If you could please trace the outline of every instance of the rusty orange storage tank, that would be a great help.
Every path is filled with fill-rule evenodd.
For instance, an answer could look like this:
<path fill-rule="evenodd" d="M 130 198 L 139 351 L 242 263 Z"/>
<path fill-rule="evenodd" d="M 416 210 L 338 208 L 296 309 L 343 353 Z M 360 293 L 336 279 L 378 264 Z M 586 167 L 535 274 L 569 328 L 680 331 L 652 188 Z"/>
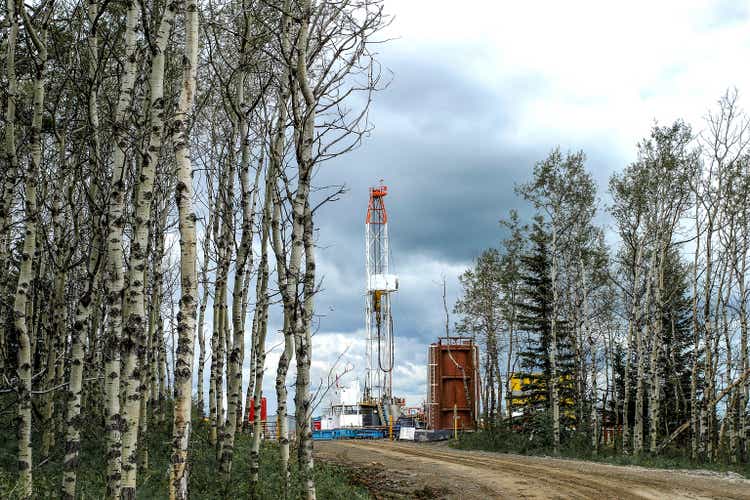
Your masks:
<path fill-rule="evenodd" d="M 475 429 L 479 410 L 478 359 L 478 348 L 472 339 L 459 337 L 441 337 L 437 342 L 430 345 L 428 355 L 427 420 L 429 429 L 453 429 L 455 415 L 457 427 L 461 429 Z"/>
<path fill-rule="evenodd" d="M 267 421 L 267 401 L 266 397 L 261 397 L 261 409 L 260 413 L 262 423 Z M 255 408 L 254 401 L 252 398 L 250 401 L 250 406 L 248 414 L 248 422 L 253 424 L 255 416 Z"/>

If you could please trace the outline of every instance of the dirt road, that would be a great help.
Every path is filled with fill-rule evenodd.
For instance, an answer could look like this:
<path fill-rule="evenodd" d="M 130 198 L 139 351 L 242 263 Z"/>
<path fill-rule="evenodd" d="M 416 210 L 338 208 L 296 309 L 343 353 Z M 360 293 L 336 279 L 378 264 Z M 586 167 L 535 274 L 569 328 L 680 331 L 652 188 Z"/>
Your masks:
<path fill-rule="evenodd" d="M 442 443 L 425 444 L 381 441 L 341 441 L 315 442 L 315 453 L 319 459 L 335 462 L 349 467 L 358 481 L 368 486 L 377 498 L 508 499 L 750 499 L 750 482 L 733 474 L 719 474 L 697 471 L 670 471 L 607 465 L 581 461 L 455 450 Z"/>

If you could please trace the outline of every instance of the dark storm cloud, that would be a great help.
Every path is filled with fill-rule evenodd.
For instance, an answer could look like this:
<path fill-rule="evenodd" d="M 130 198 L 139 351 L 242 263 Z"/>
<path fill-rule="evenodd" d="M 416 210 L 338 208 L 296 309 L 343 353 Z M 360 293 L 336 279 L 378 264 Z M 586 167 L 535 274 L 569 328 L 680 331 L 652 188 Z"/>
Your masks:
<path fill-rule="evenodd" d="M 364 224 L 369 188 L 382 178 L 390 190 L 386 199 L 391 237 L 392 262 L 401 279 L 401 290 L 394 299 L 394 318 L 397 337 L 397 362 L 408 366 L 424 364 L 427 345 L 442 333 L 443 317 L 439 281 L 444 273 L 448 280 L 449 293 L 448 302 L 451 309 L 457 293 L 456 275 L 484 248 L 497 244 L 502 236 L 498 221 L 512 207 L 526 207 L 514 194 L 514 182 L 526 179 L 539 152 L 506 145 L 503 137 L 514 128 L 521 100 L 542 85 L 532 78 L 510 80 L 493 89 L 471 78 L 459 67 L 450 67 L 440 57 L 427 58 L 424 51 L 417 60 L 409 51 L 384 53 L 382 59 L 396 75 L 390 87 L 376 96 L 371 116 L 376 129 L 359 150 L 322 166 L 315 178 L 316 185 L 346 184 L 348 191 L 340 200 L 323 207 L 316 216 L 319 266 L 323 289 L 316 300 L 321 332 L 355 332 L 363 327 L 364 249 Z"/>
<path fill-rule="evenodd" d="M 396 76 L 391 86 L 376 96 L 371 117 L 376 130 L 359 150 L 322 166 L 315 180 L 320 185 L 345 183 L 349 190 L 341 200 L 321 210 L 318 219 L 322 244 L 337 247 L 342 254 L 355 253 L 345 260 L 362 267 L 361 244 L 368 189 L 382 178 L 389 187 L 390 194 L 386 201 L 390 216 L 394 258 L 398 261 L 403 253 L 418 252 L 453 261 L 466 261 L 483 248 L 496 242 L 498 237 L 497 221 L 508 207 L 519 204 L 513 192 L 514 180 L 524 178 L 537 156 L 536 152 L 503 147 L 503 134 L 513 128 L 519 101 L 518 82 L 505 82 L 503 88 L 489 89 L 453 68 L 421 56 L 417 61 L 402 53 L 385 58 Z M 534 81 L 526 81 L 524 88 L 534 88 Z"/>
<path fill-rule="evenodd" d="M 346 185 L 347 191 L 339 200 L 321 207 L 316 215 L 317 257 L 322 289 L 316 300 L 318 338 L 315 359 L 331 364 L 350 341 L 361 351 L 364 339 L 364 225 L 369 188 L 383 179 L 390 189 L 386 202 L 389 218 L 393 270 L 400 276 L 400 289 L 393 299 L 397 366 L 402 379 L 395 382 L 397 391 L 409 397 L 412 404 L 418 402 L 423 391 L 427 346 L 445 333 L 440 278 L 445 274 L 448 290 L 448 307 L 451 312 L 459 291 L 457 277 L 485 247 L 497 246 L 504 235 L 498 221 L 516 207 L 527 220 L 534 210 L 514 193 L 515 184 L 529 180 L 534 163 L 544 157 L 556 143 L 554 134 L 517 140 L 516 133 L 526 103 L 545 90 L 544 82 L 533 74 L 498 79 L 490 88 L 472 74 L 467 61 L 459 55 L 420 50 L 418 59 L 413 51 L 396 47 L 380 57 L 395 75 L 390 87 L 376 95 L 370 117 L 376 129 L 358 150 L 322 165 L 314 178 L 315 186 Z M 591 159 L 600 167 L 593 172 L 601 186 L 609 175 L 608 163 L 614 153 L 603 142 L 593 142 Z M 349 362 L 362 365 L 362 352 L 349 351 Z M 586 145 L 562 145 L 563 149 L 578 149 Z"/>
<path fill-rule="evenodd" d="M 543 158 L 555 144 L 527 142 L 533 146 L 520 146 L 511 139 L 525 100 L 542 91 L 545 85 L 532 76 L 502 79 L 490 88 L 468 75 L 467 68 L 451 66 L 436 53 L 422 52 L 417 60 L 408 52 L 393 51 L 381 57 L 396 75 L 390 87 L 377 95 L 370 115 L 376 129 L 359 150 L 323 165 L 314 179 L 317 185 L 345 184 L 348 190 L 340 200 L 320 208 L 316 221 L 323 289 L 317 301 L 322 331 L 352 331 L 363 326 L 364 224 L 369 188 L 381 179 L 390 187 L 386 203 L 389 216 L 392 256 L 395 271 L 402 276 L 402 288 L 395 306 L 399 332 L 426 342 L 434 338 L 444 321 L 438 282 L 444 272 L 448 280 L 450 309 L 457 293 L 456 275 L 486 247 L 497 246 L 503 235 L 498 222 L 513 207 L 529 219 L 533 209 L 515 194 L 514 186 L 529 179 L 535 161 Z M 598 143 L 591 159 L 599 165 L 594 174 L 601 185 L 609 175 L 609 169 L 601 167 L 611 155 Z M 430 275 L 404 280 L 404 275 L 431 263 Z"/>

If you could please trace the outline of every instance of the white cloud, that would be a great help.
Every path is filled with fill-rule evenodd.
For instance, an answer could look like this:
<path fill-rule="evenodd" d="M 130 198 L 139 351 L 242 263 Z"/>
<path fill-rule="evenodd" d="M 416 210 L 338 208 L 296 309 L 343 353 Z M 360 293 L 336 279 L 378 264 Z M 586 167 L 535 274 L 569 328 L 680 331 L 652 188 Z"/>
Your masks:
<path fill-rule="evenodd" d="M 750 27 L 747 17 L 739 17 L 727 2 L 704 1 L 664 2 L 637 1 L 617 4 L 597 1 L 555 2 L 511 2 L 479 1 L 466 8 L 457 7 L 455 2 L 424 0 L 391 0 L 387 6 L 396 17 L 391 29 L 400 38 L 394 45 L 418 58 L 429 52 L 431 57 L 442 57 L 446 64 L 492 88 L 519 76 L 533 76 L 544 84 L 530 96 L 519 93 L 525 99 L 511 140 L 518 145 L 547 141 L 579 147 L 583 140 L 600 137 L 618 145 L 623 153 L 632 152 L 635 142 L 646 133 L 655 118 L 664 123 L 682 117 L 693 123 L 699 122 L 705 111 L 728 86 L 750 89 L 750 70 L 742 63 L 750 48 Z"/>

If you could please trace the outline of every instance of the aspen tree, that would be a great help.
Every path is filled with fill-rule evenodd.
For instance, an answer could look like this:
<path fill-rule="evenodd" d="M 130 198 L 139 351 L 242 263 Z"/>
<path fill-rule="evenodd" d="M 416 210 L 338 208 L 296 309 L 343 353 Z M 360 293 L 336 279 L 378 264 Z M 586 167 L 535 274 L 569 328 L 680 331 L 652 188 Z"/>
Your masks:
<path fill-rule="evenodd" d="M 650 191 L 652 227 L 649 232 L 654 235 L 652 252 L 654 253 L 654 312 L 651 345 L 650 366 L 649 417 L 650 429 L 649 450 L 653 454 L 657 452 L 658 429 L 661 418 L 661 372 L 660 365 L 663 348 L 662 344 L 665 307 L 665 266 L 669 251 L 674 245 L 673 236 L 691 201 L 689 182 L 697 165 L 696 154 L 688 150 L 688 145 L 692 140 L 692 133 L 684 123 L 678 121 L 668 127 L 654 127 L 648 140 L 644 141 L 641 147 L 645 156 L 645 167 L 650 171 L 647 175 L 653 178 Z"/>
<path fill-rule="evenodd" d="M 219 330 L 221 326 L 221 289 L 218 285 L 220 281 L 220 272 L 223 267 L 219 263 L 222 259 L 224 240 L 221 233 L 223 216 L 219 213 L 223 208 L 223 198 L 225 175 L 219 174 L 218 186 L 215 205 L 216 217 L 213 228 L 213 240 L 216 246 L 216 273 L 213 285 L 212 324 L 212 330 L 210 342 L 211 350 L 209 385 L 209 414 L 210 424 L 209 441 L 212 446 L 217 446 L 218 432 L 218 406 L 217 402 L 221 388 L 216 386 L 218 378 L 217 371 L 219 352 Z"/>
<path fill-rule="evenodd" d="M 101 243 L 98 229 L 94 228 L 92 247 L 87 266 L 87 276 L 84 289 L 78 301 L 75 312 L 75 317 L 71 333 L 70 362 L 66 419 L 66 438 L 63 479 L 61 497 L 67 499 L 75 499 L 77 472 L 79 461 L 81 421 L 81 399 L 84 364 L 84 347 L 83 336 L 87 328 L 93 328 L 91 320 L 93 305 L 93 299 L 92 295 L 98 284 L 102 258 L 99 248 Z"/>
<path fill-rule="evenodd" d="M 75 498 L 80 447 L 81 419 L 84 364 L 84 337 L 88 332 L 97 330 L 96 321 L 91 317 L 96 305 L 93 295 L 99 284 L 104 255 L 101 250 L 102 238 L 101 214 L 96 204 L 89 202 L 89 210 L 91 217 L 91 249 L 88 256 L 84 283 L 84 287 L 76 304 L 74 320 L 70 336 L 70 361 L 67 394 L 65 457 L 63 463 L 63 472 L 61 497 L 67 499 Z M 99 145 L 98 114 L 96 103 L 96 86 L 92 84 L 90 95 L 89 117 L 92 127 L 89 156 L 93 172 L 98 171 Z M 88 187 L 91 201 L 98 198 L 97 180 L 93 179 Z M 95 20 L 98 4 L 90 5 L 89 20 Z M 89 68 L 89 76 L 93 76 L 95 69 Z M 94 350 L 94 345 L 89 345 L 89 349 Z M 90 48 L 94 44 L 90 37 Z"/>
<path fill-rule="evenodd" d="M 716 377 L 720 354 L 718 348 L 721 336 L 718 329 L 720 316 L 716 286 L 724 280 L 717 270 L 717 261 L 722 255 L 721 242 L 717 240 L 720 230 L 728 220 L 725 198 L 727 187 L 736 179 L 732 169 L 746 157 L 750 141 L 746 134 L 749 123 L 737 104 L 737 91 L 727 91 L 719 101 L 717 110 L 710 112 L 706 120 L 707 131 L 702 137 L 704 156 L 703 175 L 698 177 L 693 187 L 702 218 L 702 239 L 698 234 L 702 249 L 702 259 L 704 264 L 702 280 L 702 330 L 704 334 L 704 361 L 703 365 L 705 385 L 698 420 L 698 432 L 697 455 L 702 455 L 705 450 L 708 460 L 716 459 L 716 402 Z"/>
<path fill-rule="evenodd" d="M 123 325 L 122 321 L 124 284 L 124 258 L 122 244 L 123 231 L 125 223 L 124 205 L 126 196 L 125 169 L 127 159 L 126 154 L 128 143 L 127 121 L 130 115 L 137 67 L 135 54 L 138 19 L 140 11 L 138 1 L 128 0 L 126 17 L 125 34 L 125 60 L 119 95 L 115 114 L 113 168 L 112 181 L 108 211 L 109 226 L 107 230 L 107 266 L 108 270 L 106 284 L 107 290 L 108 324 L 104 353 L 105 365 L 105 414 L 107 426 L 108 457 L 107 476 L 107 496 L 111 498 L 120 498 L 122 446 L 121 436 L 123 421 L 120 412 L 120 343 Z"/>
<path fill-rule="evenodd" d="M 518 319 L 518 297 L 520 286 L 520 270 L 521 264 L 520 260 L 524 245 L 523 234 L 525 227 L 520 224 L 517 210 L 511 210 L 508 221 L 501 220 L 501 224 L 505 226 L 510 232 L 510 236 L 502 242 L 504 252 L 502 257 L 503 275 L 501 284 L 505 298 L 503 311 L 508 331 L 508 347 L 506 355 L 506 386 L 505 390 L 507 419 L 510 427 L 512 420 L 512 402 L 511 375 L 513 371 L 513 361 L 515 354 L 514 347 L 516 343 L 516 331 Z"/>
<path fill-rule="evenodd" d="M 292 314 L 292 299 L 289 295 L 287 257 L 281 225 L 281 198 L 277 192 L 276 181 L 283 168 L 289 100 L 291 91 L 291 29 L 290 0 L 285 0 L 280 21 L 280 47 L 282 63 L 282 69 L 278 78 L 278 94 L 276 102 L 276 122 L 270 142 L 269 163 L 267 178 L 267 190 L 266 197 L 270 196 L 272 214 L 270 218 L 271 240 L 276 262 L 277 280 L 283 303 L 283 323 L 284 347 L 280 355 L 277 367 L 275 384 L 277 405 L 277 429 L 284 497 L 288 496 L 291 479 L 289 465 L 290 451 L 289 444 L 287 410 L 287 392 L 286 381 L 289 364 L 294 353 L 294 336 L 291 328 Z M 255 343 L 255 379 L 257 384 L 258 372 L 263 370 L 260 360 L 261 352 Z M 257 482 L 257 473 L 252 477 Z"/>
<path fill-rule="evenodd" d="M 6 93 L 7 101 L 5 112 L 4 132 L 4 154 L 7 166 L 0 195 L 0 269 L 6 269 L 9 257 L 10 235 L 10 229 L 9 224 L 11 207 L 13 203 L 16 178 L 19 167 L 16 145 L 16 105 L 18 86 L 16 75 L 15 56 L 19 26 L 19 18 L 16 8 L 16 0 L 6 0 L 6 21 L 9 25 L 7 37 L 5 64 L 7 83 Z M 0 373 L 4 372 L 6 355 L 5 350 L 6 338 L 4 321 L 0 326 Z M 6 293 L 6 287 L 10 289 L 11 285 L 6 282 L 6 278 L 1 278 L 0 283 L 0 297 Z"/>
<path fill-rule="evenodd" d="M 294 52 L 295 85 L 298 90 L 292 92 L 296 143 L 295 148 L 298 171 L 297 189 L 292 202 L 292 229 L 291 250 L 288 267 L 285 299 L 291 318 L 288 326 L 294 334 L 297 377 L 295 388 L 295 413 L 298 444 L 298 458 L 307 499 L 312 500 L 317 496 L 312 475 L 311 435 L 309 422 L 305 421 L 308 414 L 310 401 L 309 388 L 309 368 L 311 347 L 307 341 L 309 336 L 309 321 L 306 317 L 308 304 L 312 304 L 312 291 L 305 287 L 304 304 L 300 304 L 298 292 L 302 258 L 313 258 L 312 242 L 305 241 L 306 228 L 312 231 L 312 213 L 308 214 L 308 199 L 313 166 L 312 151 L 314 137 L 316 100 L 308 79 L 308 61 L 307 57 L 310 20 L 313 15 L 311 0 L 301 0 L 299 4 L 300 14 L 299 32 Z M 314 280 L 314 260 L 311 270 Z"/>
<path fill-rule="evenodd" d="M 88 329 L 95 329 L 91 318 L 94 307 L 93 293 L 98 287 L 103 258 L 100 248 L 102 241 L 101 215 L 94 203 L 88 203 L 91 216 L 91 248 L 88 258 L 84 288 L 77 302 L 70 338 L 70 362 L 67 397 L 65 455 L 63 463 L 61 498 L 71 500 L 75 499 L 80 447 L 81 413 L 84 365 L 84 336 Z M 98 190 L 96 175 L 99 171 L 100 141 L 97 76 L 99 63 L 97 24 L 100 12 L 100 6 L 98 0 L 90 0 L 86 11 L 88 32 L 87 42 L 88 56 L 87 74 L 89 87 L 87 112 L 90 125 L 89 144 L 89 167 L 94 176 L 88 188 L 91 200 L 97 200 Z"/>
<path fill-rule="evenodd" d="M 202 247 L 203 257 L 200 275 L 200 284 L 202 284 L 203 290 L 198 311 L 197 331 L 199 354 L 197 369 L 197 402 L 199 410 L 199 414 L 203 417 L 205 411 L 204 382 L 204 371 L 206 355 L 206 348 L 204 327 L 205 317 L 209 294 L 208 270 L 210 257 L 209 250 L 212 239 L 212 231 L 215 224 L 216 215 L 213 204 L 211 174 L 207 175 L 207 191 L 209 196 L 207 208 L 208 214 L 208 222 L 205 228 Z"/>
<path fill-rule="evenodd" d="M 750 225 L 748 219 L 748 210 L 743 200 L 749 195 L 747 182 L 746 180 L 738 191 L 736 199 L 739 203 L 738 216 L 739 234 L 734 241 L 734 253 L 732 261 L 732 270 L 738 286 L 739 296 L 739 304 L 740 342 L 739 346 L 740 354 L 740 374 L 748 371 L 748 348 L 747 305 L 748 297 L 747 282 L 745 277 L 748 268 L 747 255 L 749 250 L 748 243 L 748 229 Z M 747 420 L 746 409 L 748 402 L 748 382 L 743 382 L 737 391 L 738 435 L 738 452 L 740 461 L 745 461 L 747 457 Z M 738 174 L 746 179 L 750 178 L 746 171 Z"/>
<path fill-rule="evenodd" d="M 277 270 L 279 287 L 284 301 L 283 328 L 284 338 L 284 348 L 279 358 L 275 384 L 277 401 L 278 429 L 281 472 L 284 478 L 284 493 L 287 494 L 291 477 L 289 468 L 290 448 L 287 412 L 287 398 L 288 394 L 286 384 L 287 371 L 293 355 L 295 343 L 293 332 L 291 328 L 292 314 L 291 300 L 286 297 L 288 275 L 286 256 L 286 250 L 283 245 L 283 240 L 281 232 L 281 205 L 278 194 L 274 190 L 274 199 L 271 225 L 273 237 L 272 238 Z M 257 372 L 262 369 L 260 365 L 260 352 L 256 346 L 256 361 L 255 368 L 257 381 Z"/>
<path fill-rule="evenodd" d="M 54 447 L 55 436 L 58 431 L 56 423 L 59 412 L 55 412 L 56 388 L 61 387 L 64 368 L 65 337 L 65 327 L 67 320 L 67 309 L 65 287 L 68 278 L 69 262 L 72 255 L 72 250 L 66 242 L 65 224 L 67 217 L 67 211 L 63 203 L 60 190 L 54 189 L 52 195 L 52 203 L 51 214 L 54 238 L 54 254 L 50 256 L 54 271 L 52 305 L 52 313 L 49 319 L 47 346 L 48 352 L 46 385 L 48 392 L 43 395 L 45 400 L 43 414 L 44 421 L 49 423 L 45 426 L 42 436 L 42 446 L 40 452 L 40 461 L 49 458 L 50 449 Z M 66 143 L 63 135 L 55 131 L 60 164 L 59 170 L 62 185 L 68 185 L 68 169 L 65 163 L 65 155 Z"/>
<path fill-rule="evenodd" d="M 242 221 L 241 228 L 241 240 L 237 251 L 232 294 L 232 349 L 228 350 L 227 369 L 227 415 L 220 464 L 221 469 L 227 481 L 231 472 L 235 435 L 242 406 L 242 369 L 244 358 L 244 344 L 245 310 L 243 306 L 243 298 L 247 295 L 246 284 L 246 275 L 253 267 L 252 243 L 254 221 L 259 189 L 259 182 L 263 161 L 262 151 L 251 190 L 249 178 L 250 158 L 250 144 L 247 114 L 250 110 L 246 94 L 246 89 L 250 59 L 250 36 L 251 30 L 250 17 L 245 10 L 242 16 L 242 34 L 240 42 L 237 90 L 233 100 L 231 113 L 233 129 L 238 135 L 240 146 L 240 159 L 239 176 L 240 180 Z M 234 149 L 234 142 L 229 146 Z M 243 5 L 243 10 L 248 6 Z"/>
<path fill-rule="evenodd" d="M 641 324 L 640 314 L 642 293 L 641 289 L 644 254 L 648 232 L 644 230 L 646 218 L 646 184 L 642 169 L 638 169 L 636 165 L 631 165 L 620 175 L 614 175 L 610 180 L 610 190 L 615 201 L 609 210 L 617 221 L 619 235 L 625 247 L 622 266 L 632 289 L 628 291 L 631 299 L 625 304 L 628 310 L 624 368 L 622 449 L 626 454 L 631 448 L 632 440 L 631 436 L 630 411 L 632 362 L 636 353 L 636 336 Z"/>
<path fill-rule="evenodd" d="M 366 105 L 359 114 L 328 115 L 323 126 L 339 137 L 327 137 L 327 143 L 313 146 L 325 133 L 316 133 L 316 115 L 335 108 L 351 91 L 364 90 L 369 96 L 377 87 L 377 71 L 372 71 L 372 58 L 367 49 L 369 36 L 385 25 L 381 4 L 377 2 L 355 6 L 345 3 L 299 0 L 290 5 L 291 17 L 296 23 L 296 42 L 289 52 L 291 113 L 294 128 L 297 187 L 285 186 L 291 215 L 291 238 L 288 256 L 281 257 L 278 250 L 281 245 L 274 244 L 274 251 L 277 255 L 277 269 L 285 270 L 283 279 L 279 279 L 284 307 L 285 353 L 288 347 L 294 350 L 297 362 L 297 378 L 295 392 L 295 408 L 300 466 L 303 472 L 304 489 L 308 498 L 315 498 L 315 486 L 311 476 L 312 464 L 310 426 L 309 364 L 311 356 L 310 325 L 314 291 L 314 245 L 310 236 L 305 243 L 305 230 L 313 231 L 312 212 L 308 206 L 312 171 L 317 162 L 344 153 L 357 145 L 366 128 Z M 367 78 L 367 87 L 342 91 L 346 77 L 358 72 Z M 282 356 L 277 373 L 277 399 L 280 400 L 280 375 L 285 375 L 285 360 Z M 315 60 L 324 54 L 331 56 L 319 66 Z M 303 256 L 305 260 L 305 277 L 301 277 Z M 318 107 L 324 99 L 329 99 L 324 106 Z M 282 426 L 285 417 L 280 408 Z M 282 462 L 285 451 L 282 438 Z M 333 152 L 333 146 L 341 148 Z M 300 285 L 304 291 L 300 297 Z"/>
<path fill-rule="evenodd" d="M 223 431 L 224 426 L 223 415 L 223 397 L 224 392 L 223 377 L 226 348 L 227 318 L 227 282 L 233 249 L 233 230 L 234 226 L 233 207 L 234 166 L 232 149 L 230 149 L 230 158 L 223 167 L 217 197 L 217 209 L 219 209 L 219 222 L 216 228 L 219 234 L 217 238 L 217 265 L 215 285 L 214 290 L 212 348 L 211 362 L 213 383 L 214 390 L 211 399 L 211 429 L 210 438 L 211 444 L 216 446 L 216 453 L 217 461 L 221 456 L 221 446 L 224 440 Z"/>
<path fill-rule="evenodd" d="M 241 413 L 242 368 L 244 355 L 244 337 L 245 319 L 242 313 L 242 298 L 246 271 L 247 267 L 252 267 L 252 247 L 254 218 L 257 201 L 258 184 L 263 161 L 262 156 L 256 172 L 252 190 L 249 183 L 249 146 L 247 142 L 247 124 L 242 118 L 239 123 L 240 137 L 242 144 L 240 175 L 242 194 L 242 199 L 241 203 L 243 216 L 241 239 L 237 254 L 233 288 L 232 307 L 232 318 L 234 337 L 234 341 L 228 360 L 227 380 L 228 394 L 228 404 L 226 424 L 225 439 L 222 446 L 221 469 L 228 481 L 231 470 L 235 435 L 237 428 L 237 415 Z M 240 94 L 240 101 L 244 100 Z"/>
<path fill-rule="evenodd" d="M 691 372 L 690 405 L 691 459 L 696 460 L 699 454 L 699 411 L 698 388 L 698 380 L 699 360 L 698 356 L 700 345 L 700 330 L 698 310 L 699 284 L 699 272 L 698 267 L 699 257 L 701 250 L 701 238 L 697 238 L 692 267 L 692 278 L 691 282 L 692 300 L 691 299 L 692 311 L 693 349 Z M 695 223 L 696 234 L 700 234 L 701 224 L 699 214 L 700 207 L 696 202 L 694 219 Z"/>
<path fill-rule="evenodd" d="M 195 214 L 193 207 L 193 186 L 189 136 L 188 134 L 195 94 L 198 47 L 198 22 L 199 8 L 196 0 L 187 0 L 185 11 L 185 48 L 183 60 L 183 77 L 178 108 L 174 118 L 174 140 L 175 156 L 178 170 L 175 194 L 179 211 L 181 295 L 179 305 L 177 355 L 174 374 L 175 396 L 173 439 L 170 478 L 170 499 L 188 499 L 187 453 L 190 436 L 193 354 L 193 337 L 195 330 L 197 287 Z"/>
<path fill-rule="evenodd" d="M 297 417 L 298 457 L 307 499 L 312 500 L 316 498 L 316 489 L 313 477 L 313 446 L 311 421 L 312 411 L 310 388 L 310 369 L 312 354 L 312 342 L 311 325 L 313 314 L 313 299 L 316 292 L 315 281 L 315 259 L 313 235 L 313 221 L 312 212 L 308 204 L 305 211 L 304 245 L 305 249 L 305 267 L 303 293 L 304 299 L 299 321 L 300 327 L 296 333 L 295 341 L 296 345 L 297 375 L 295 395 L 295 402 Z"/>
<path fill-rule="evenodd" d="M 251 428 L 250 417 L 250 410 L 252 406 L 252 402 L 254 393 L 254 384 L 256 369 L 256 343 L 257 319 L 254 313 L 251 323 L 250 331 L 251 337 L 251 350 L 249 358 L 248 382 L 245 393 L 245 401 L 244 410 L 242 416 L 242 429 L 247 432 L 249 432 Z M 276 430 L 278 434 L 278 428 Z"/>
<path fill-rule="evenodd" d="M 552 411 L 553 450 L 555 454 L 559 454 L 560 444 L 560 405 L 558 385 L 557 358 L 558 349 L 557 340 L 557 319 L 559 299 L 558 298 L 558 243 L 558 227 L 554 220 L 551 227 L 552 234 L 550 249 L 552 260 L 550 271 L 552 290 L 552 310 L 550 320 L 550 330 L 551 334 L 550 339 L 549 359 L 550 365 L 550 388 Z"/>
<path fill-rule="evenodd" d="M 633 439 L 632 451 L 636 455 L 642 454 L 644 442 L 644 411 L 645 389 L 646 351 L 646 344 L 652 323 L 648 321 L 651 303 L 652 286 L 656 257 L 654 253 L 652 252 L 647 265 L 647 270 L 645 278 L 645 293 L 640 315 L 644 318 L 645 327 L 645 331 L 638 327 L 635 332 L 637 369 L 636 370 L 636 392 Z"/>
<path fill-rule="evenodd" d="M 137 468 L 140 473 L 148 470 L 149 454 L 147 439 L 149 415 L 150 391 L 150 379 L 152 371 L 152 345 L 154 312 L 152 301 L 147 306 L 144 301 L 144 311 L 146 316 L 137 354 L 137 362 L 139 378 L 138 390 L 139 394 L 139 403 L 137 439 L 136 451 L 137 455 Z M 157 260 L 161 260 L 154 253 L 157 245 L 155 241 L 159 222 L 159 218 L 153 218 L 149 224 L 146 249 L 145 253 L 152 258 L 144 263 L 144 270 L 142 276 L 144 287 L 144 295 L 150 295 L 153 299 L 153 283 L 155 267 L 151 264 Z M 158 205 L 155 198 L 160 198 L 157 188 L 157 195 L 150 200 L 153 205 L 151 210 L 158 212 Z"/>
<path fill-rule="evenodd" d="M 458 332 L 469 334 L 479 333 L 486 347 L 486 399 L 485 410 L 488 421 L 496 421 L 500 415 L 500 401 L 502 394 L 502 378 L 499 372 L 499 355 L 498 340 L 504 316 L 502 301 L 504 265 L 507 254 L 503 256 L 496 249 L 487 249 L 477 258 L 475 266 L 458 277 L 462 285 L 464 296 L 455 304 L 454 311 L 464 317 L 456 326 Z M 506 322 L 510 324 L 514 319 L 505 317 Z M 446 325 L 448 320 L 446 313 Z"/>
<path fill-rule="evenodd" d="M 125 405 L 123 409 L 124 431 L 122 439 L 122 462 L 122 498 L 134 498 L 136 489 L 138 432 L 141 404 L 141 377 L 138 364 L 138 350 L 142 348 L 146 334 L 145 288 L 146 252 L 151 215 L 155 171 L 161 149 L 164 124 L 164 83 L 165 51 L 171 32 L 178 4 L 173 1 L 167 3 L 159 23 L 156 40 L 152 47 L 149 83 L 150 99 L 149 133 L 136 186 L 134 224 L 130 248 L 129 271 L 125 296 L 125 308 L 127 315 L 123 332 L 122 349 L 125 384 Z"/>
<path fill-rule="evenodd" d="M 164 247 L 165 231 L 169 209 L 169 204 L 165 203 L 161 211 L 154 236 L 155 242 L 152 265 L 152 292 L 149 325 L 150 348 L 152 361 L 149 370 L 149 394 L 151 399 L 150 406 L 157 419 L 163 419 L 163 399 L 162 394 L 163 378 L 163 372 L 161 367 L 163 359 L 163 331 L 161 310 L 163 298 L 164 278 Z"/>
<path fill-rule="evenodd" d="M 31 122 L 30 157 L 28 167 L 24 173 L 24 188 L 25 194 L 24 213 L 25 217 L 24 226 L 23 248 L 13 307 L 15 335 L 18 339 L 17 382 L 18 408 L 18 449 L 19 493 L 22 498 L 33 498 L 31 433 L 32 429 L 32 404 L 31 400 L 32 382 L 32 350 L 30 334 L 31 323 L 28 316 L 28 300 L 31 293 L 30 282 L 34 271 L 33 265 L 37 242 L 37 223 L 38 212 L 36 187 L 42 159 L 42 124 L 45 84 L 45 68 L 47 60 L 47 24 L 52 14 L 53 2 L 42 15 L 41 30 L 38 31 L 29 18 L 24 4 L 20 4 L 20 12 L 23 23 L 36 51 L 33 61 L 34 69 L 33 96 L 33 110 Z"/>
<path fill-rule="evenodd" d="M 251 489 L 255 495 L 259 479 L 260 447 L 260 441 L 262 430 L 261 414 L 263 394 L 262 390 L 265 367 L 265 343 L 267 332 L 269 299 L 268 294 L 269 269 L 268 262 L 268 247 L 271 228 L 271 211 L 273 203 L 273 191 L 276 186 L 276 175 L 274 167 L 269 165 L 266 173 L 264 201 L 261 223 L 260 259 L 256 287 L 256 296 L 257 300 L 253 322 L 253 348 L 255 352 L 255 364 L 253 386 L 253 403 L 254 417 L 252 430 L 253 436 L 250 458 L 250 477 Z M 287 494 L 287 487 L 285 478 L 282 494 L 284 498 Z M 279 408 L 285 408 L 285 401 L 279 400 L 277 404 Z M 286 470 L 282 468 L 282 475 L 286 476 Z M 286 420 L 285 415 L 280 414 L 282 420 Z"/>

